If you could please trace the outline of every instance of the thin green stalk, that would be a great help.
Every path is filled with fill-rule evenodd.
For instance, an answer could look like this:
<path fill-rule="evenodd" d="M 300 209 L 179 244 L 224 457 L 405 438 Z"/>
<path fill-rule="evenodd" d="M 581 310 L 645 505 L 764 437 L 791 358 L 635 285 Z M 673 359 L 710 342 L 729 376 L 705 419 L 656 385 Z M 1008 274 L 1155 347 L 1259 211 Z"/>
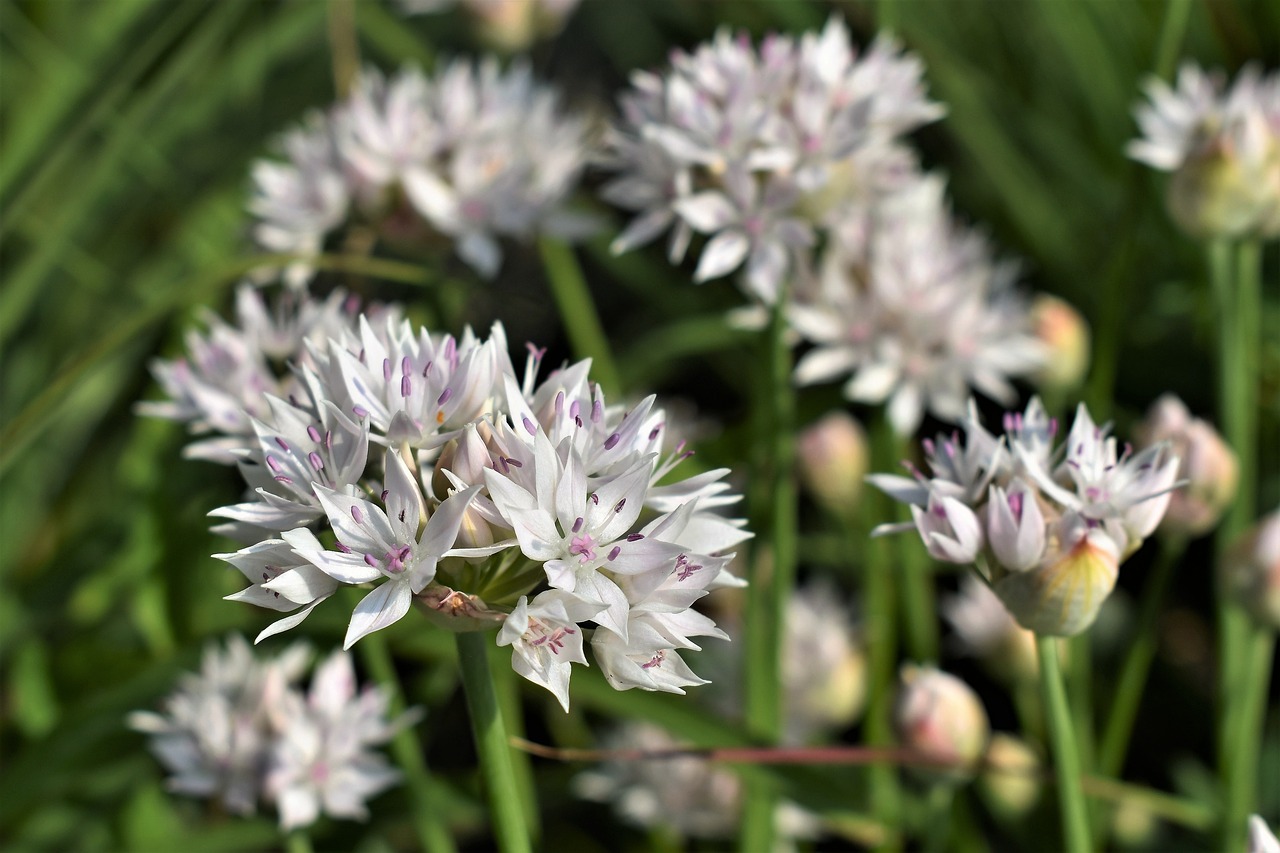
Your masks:
<path fill-rule="evenodd" d="M 866 742 L 873 747 L 892 744 L 892 700 L 897 658 L 897 610 L 893 583 L 894 561 L 890 542 L 882 537 L 854 544 L 866 554 L 862 591 L 864 604 L 863 626 L 868 652 L 868 705 L 865 728 Z M 870 769 L 870 804 L 875 817 L 888 825 L 896 825 L 901 798 L 896 767 L 880 765 Z M 886 421 L 879 417 L 872 430 L 872 470 L 886 470 L 895 462 L 892 458 L 894 441 Z M 863 505 L 864 519 L 861 536 L 866 538 L 877 520 L 887 517 L 890 510 L 888 498 L 875 490 L 868 489 Z"/>
<path fill-rule="evenodd" d="M 1172 77 L 1187 27 L 1193 0 L 1167 0 L 1156 52 L 1155 72 L 1159 77 L 1167 81 Z"/>
<path fill-rule="evenodd" d="M 494 684 L 499 704 L 500 714 L 507 723 L 512 737 L 523 739 L 526 734 L 522 715 L 518 677 L 510 664 L 512 655 L 509 651 L 494 644 L 488 644 L 491 671 L 494 676 Z M 530 754 L 516 749 L 510 754 L 520 795 L 520 800 L 524 806 L 524 816 L 531 838 L 536 843 L 541 833 L 540 815 L 537 807 L 536 786 Z"/>
<path fill-rule="evenodd" d="M 1217 303 L 1219 330 L 1218 372 L 1220 421 L 1225 439 L 1237 455 L 1240 475 L 1237 495 L 1219 527 L 1217 544 L 1219 561 L 1227 548 L 1253 523 L 1256 513 L 1257 385 L 1261 303 L 1261 245 L 1256 241 L 1245 241 L 1236 246 L 1220 239 L 1209 246 L 1212 287 Z M 1221 837 L 1226 849 L 1240 846 L 1246 817 L 1251 806 L 1255 780 L 1258 726 L 1250 726 L 1252 678 L 1256 676 L 1258 663 L 1247 616 L 1224 594 L 1219 595 L 1220 712 L 1218 738 L 1221 785 L 1226 798 Z"/>
<path fill-rule="evenodd" d="M 1222 850 L 1244 850 L 1247 818 L 1256 808 L 1258 776 L 1258 757 L 1260 753 L 1276 639 L 1273 630 L 1250 625 L 1251 631 L 1244 644 L 1245 663 L 1240 672 L 1241 681 L 1233 687 L 1234 703 L 1239 709 L 1236 726 L 1229 734 L 1232 760 L 1226 790 L 1226 809 L 1223 817 Z"/>
<path fill-rule="evenodd" d="M 1183 539 L 1167 539 L 1162 542 L 1157 561 L 1143 594 L 1143 599 L 1131 646 L 1118 677 L 1116 691 L 1105 726 L 1098 757 L 1098 771 L 1103 777 L 1120 777 L 1137 712 L 1157 646 L 1157 623 L 1174 570 L 1186 547 Z"/>
<path fill-rule="evenodd" d="M 1040 680 L 1054 762 L 1065 849 L 1070 853 L 1087 853 L 1091 848 L 1087 809 L 1082 788 L 1081 764 L 1075 741 L 1071 717 L 1058 660 L 1056 644 L 1053 637 L 1037 635 L 1036 641 L 1040 665 Z"/>
<path fill-rule="evenodd" d="M 911 657 L 920 662 L 932 662 L 937 660 L 939 647 L 937 609 L 931 559 L 917 537 L 904 535 L 896 538 L 902 606 L 905 619 L 905 633 L 907 650 Z M 890 462 L 894 466 L 911 455 L 909 444 L 906 439 L 898 437 L 895 444 L 895 459 Z"/>
<path fill-rule="evenodd" d="M 392 750 L 397 764 L 405 775 L 413 802 L 413 823 L 423 850 L 429 853 L 452 853 L 456 849 L 447 827 L 441 819 L 442 812 L 432 795 L 432 783 L 425 760 L 425 751 L 414 727 L 406 726 L 396 733 L 392 741 Z M 404 692 L 401 687 L 390 652 L 383 634 L 376 632 L 365 637 L 358 645 L 364 663 L 375 681 L 390 693 L 390 714 L 394 717 L 402 713 L 405 707 Z"/>
<path fill-rule="evenodd" d="M 305 829 L 295 829 L 288 834 L 286 838 L 286 847 L 287 853 L 312 853 L 313 849 L 308 833 Z"/>
<path fill-rule="evenodd" d="M 760 439 L 766 449 L 761 482 L 769 491 L 755 490 L 757 519 L 763 517 L 764 503 L 768 506 L 767 525 L 770 554 L 769 572 L 753 574 L 748 609 L 748 633 L 757 633 L 747 671 L 748 693 L 747 718 L 752 733 L 776 744 L 782 732 L 781 642 L 789 599 L 795 579 L 798 537 L 797 490 L 794 468 L 794 392 L 791 381 L 792 355 L 786 339 L 787 325 L 785 310 L 787 295 L 784 287 L 772 309 L 766 348 L 766 393 L 760 403 L 767 407 L 767 416 L 761 418 L 762 432 Z M 743 849 L 768 850 L 774 846 L 775 832 L 773 818 L 778 794 L 768 782 L 749 781 L 742 831 Z"/>
<path fill-rule="evenodd" d="M 538 244 L 550 288 L 572 348 L 578 358 L 589 357 L 593 360 L 592 374 L 607 391 L 617 395 L 622 390 L 607 338 L 603 329 L 583 273 L 572 248 L 563 242 L 543 237 Z"/>
<path fill-rule="evenodd" d="M 498 705 L 487 650 L 491 635 L 487 632 L 459 632 L 456 636 L 460 665 L 477 752 L 490 805 L 492 826 L 499 849 L 505 853 L 531 853 L 530 837 L 524 821 L 523 808 L 511 758 L 509 743 Z"/>
<path fill-rule="evenodd" d="M 347 97 L 359 74 L 360 66 L 360 56 L 356 25 L 356 8 L 354 0 L 328 0 L 328 33 L 335 90 L 340 100 Z"/>

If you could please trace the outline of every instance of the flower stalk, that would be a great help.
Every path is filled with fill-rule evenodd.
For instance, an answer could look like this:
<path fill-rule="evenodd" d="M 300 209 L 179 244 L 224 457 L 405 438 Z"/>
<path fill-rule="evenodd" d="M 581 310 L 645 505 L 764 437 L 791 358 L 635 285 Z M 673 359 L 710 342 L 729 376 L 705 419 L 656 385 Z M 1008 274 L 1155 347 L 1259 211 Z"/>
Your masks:
<path fill-rule="evenodd" d="M 490 635 L 486 632 L 459 632 L 456 638 L 465 693 L 477 751 L 490 805 L 493 828 L 498 847 L 504 853 L 529 853 L 531 846 L 505 729 L 499 709 L 487 652 Z"/>
<path fill-rule="evenodd" d="M 1071 853 L 1087 853 L 1091 848 L 1088 819 L 1082 784 L 1081 764 L 1075 740 L 1071 714 L 1064 687 L 1054 637 L 1038 634 L 1037 647 L 1040 664 L 1041 691 L 1046 713 L 1048 731 L 1053 753 L 1063 831 L 1064 848 Z"/>

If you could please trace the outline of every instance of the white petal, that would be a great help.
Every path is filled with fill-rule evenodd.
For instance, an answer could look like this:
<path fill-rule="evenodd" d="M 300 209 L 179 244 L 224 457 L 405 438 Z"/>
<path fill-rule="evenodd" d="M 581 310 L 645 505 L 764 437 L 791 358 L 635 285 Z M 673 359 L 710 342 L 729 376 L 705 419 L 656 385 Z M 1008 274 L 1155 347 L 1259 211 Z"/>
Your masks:
<path fill-rule="evenodd" d="M 727 274 L 737 268 L 748 254 L 750 243 L 745 234 L 735 230 L 726 230 L 712 238 L 704 248 L 694 278 L 696 282 L 701 282 Z"/>
<path fill-rule="evenodd" d="M 708 191 L 675 201 L 674 209 L 688 224 L 701 233 L 712 233 L 722 229 L 737 219 L 737 212 L 731 201 L 723 193 Z"/>
<path fill-rule="evenodd" d="M 412 596 L 408 578 L 387 581 L 375 589 L 361 600 L 354 610 L 344 641 L 343 649 L 347 650 L 357 641 L 368 634 L 388 626 L 402 618 L 409 610 Z"/>

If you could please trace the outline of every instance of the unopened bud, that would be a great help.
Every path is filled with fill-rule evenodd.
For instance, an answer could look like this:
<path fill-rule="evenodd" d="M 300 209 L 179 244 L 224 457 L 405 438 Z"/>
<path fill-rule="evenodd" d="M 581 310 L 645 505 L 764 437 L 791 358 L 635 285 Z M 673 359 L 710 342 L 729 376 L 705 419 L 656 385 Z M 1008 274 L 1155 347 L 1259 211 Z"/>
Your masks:
<path fill-rule="evenodd" d="M 1039 755 L 1028 743 L 1016 737 L 1003 733 L 995 733 L 992 737 L 979 781 L 979 786 L 984 799 L 996 814 L 1006 818 L 1017 818 L 1026 814 L 1037 802 L 1042 786 L 1040 778 L 1041 764 Z"/>
<path fill-rule="evenodd" d="M 899 692 L 894 712 L 894 727 L 900 742 L 905 746 L 943 764 L 951 764 L 955 766 L 922 769 L 922 774 L 938 780 L 961 781 L 970 777 L 975 767 L 986 751 L 990 733 L 987 714 L 975 692 L 960 679 L 931 667 L 905 665 L 901 670 Z"/>
<path fill-rule="evenodd" d="M 1255 113 L 1241 119 L 1238 124 L 1204 146 L 1175 172 L 1168 186 L 1167 201 L 1172 217 L 1188 233 L 1197 237 L 1272 236 L 1280 216 L 1280 135 L 1270 128 L 1264 116 Z"/>
<path fill-rule="evenodd" d="M 1264 518 L 1230 548 L 1220 562 L 1223 581 L 1228 592 L 1253 618 L 1260 626 L 1280 631 L 1280 509 Z"/>
<path fill-rule="evenodd" d="M 1092 624 L 1103 602 L 1115 587 L 1122 550 L 1102 527 L 1093 527 L 1088 519 L 1066 517 L 1056 525 L 1049 549 L 1051 555 L 1039 568 L 1006 574 L 993 585 L 993 590 L 1020 625 L 1040 635 L 1057 636 L 1073 636 L 1082 632 Z"/>
<path fill-rule="evenodd" d="M 835 411 L 828 414 L 801 432 L 798 441 L 798 456 L 800 473 L 805 486 L 822 507 L 840 517 L 848 517 L 856 508 L 869 464 L 867 439 L 864 429 L 854 418 L 842 411 Z"/>
<path fill-rule="evenodd" d="M 1046 355 L 1044 365 L 1033 375 L 1033 381 L 1047 391 L 1067 392 L 1079 387 L 1089 367 L 1090 357 L 1090 329 L 1084 317 L 1071 305 L 1062 299 L 1046 294 L 1038 294 L 1031 304 L 1031 317 L 1036 336 L 1043 345 Z"/>
<path fill-rule="evenodd" d="M 1238 480 L 1238 466 L 1235 454 L 1212 427 L 1205 421 L 1191 416 L 1185 405 L 1175 395 L 1165 394 L 1154 403 L 1136 434 L 1141 445 L 1146 446 L 1167 442 L 1181 460 L 1176 479 L 1188 481 L 1184 486 L 1173 492 L 1160 528 L 1166 532 L 1196 537 L 1212 529 L 1236 496 Z"/>

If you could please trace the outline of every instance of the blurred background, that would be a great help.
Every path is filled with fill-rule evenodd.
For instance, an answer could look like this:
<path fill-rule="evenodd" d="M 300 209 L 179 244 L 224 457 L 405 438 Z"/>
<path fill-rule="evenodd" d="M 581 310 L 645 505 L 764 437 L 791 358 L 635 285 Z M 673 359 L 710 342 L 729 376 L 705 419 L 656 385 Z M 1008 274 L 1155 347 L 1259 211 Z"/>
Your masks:
<path fill-rule="evenodd" d="M 268 621 L 264 612 L 218 599 L 242 585 L 238 573 L 208 555 L 231 548 L 207 531 L 207 511 L 235 500 L 241 486 L 235 471 L 181 458 L 182 425 L 135 417 L 134 403 L 159 396 L 146 362 L 180 353 L 183 333 L 206 307 L 223 313 L 251 254 L 246 210 L 251 162 L 272 152 L 276 136 L 335 99 L 335 55 L 388 70 L 494 49 L 463 9 L 408 16 L 397 3 L 245 0 L 6 0 L 0 4 L 0 535 L 0 838 L 7 850 L 267 850 L 282 844 L 271 816 L 233 820 L 192 800 L 170 799 L 143 737 L 122 725 L 130 709 L 155 707 L 180 671 L 196 668 L 203 644 L 237 630 L 252 636 Z M 1003 256 L 1020 261 L 1022 286 L 1075 304 L 1094 330 L 1094 371 L 1078 395 L 1123 435 L 1162 392 L 1174 391 L 1200 416 L 1215 411 L 1213 319 L 1203 250 L 1173 226 L 1164 208 L 1164 177 L 1124 157 L 1142 81 L 1158 62 L 1163 2 L 882 2 L 583 0 L 558 33 L 528 46 L 534 72 L 604 124 L 631 70 L 662 66 L 673 47 L 691 48 L 725 25 L 755 35 L 820 28 L 831 14 L 843 16 L 862 45 L 886 25 L 924 59 L 930 93 L 949 115 L 913 136 L 926 166 L 946 173 L 957 215 L 986 229 Z M 596 202 L 610 227 L 578 250 L 629 392 L 659 391 L 695 423 L 704 462 L 745 467 L 748 338 L 720 320 L 741 298 L 726 281 L 691 287 L 691 266 L 670 268 L 657 245 L 615 259 L 607 246 L 623 218 Z M 1126 766 L 1126 778 L 1200 802 L 1212 796 L 1214 675 L 1210 545 L 1192 542 L 1160 624 L 1159 650 Z M 387 632 L 409 700 L 428 709 L 420 729 L 446 818 L 465 850 L 489 845 L 450 637 L 408 618 Z M 709 699 L 614 692 L 591 670 L 574 678 L 574 711 L 566 717 L 548 696 L 512 682 L 503 697 L 537 740 L 588 746 L 617 719 L 648 719 L 693 742 L 722 743 L 735 715 Z M 512 342 L 550 344 L 552 364 L 570 355 L 534 249 L 512 247 L 497 281 L 454 294 L 462 318 L 481 329 L 501 317 Z M 669 832 L 637 830 L 575 792 L 576 765 L 534 761 L 545 850 L 616 850 L 680 845 Z M 1191 4 L 1180 55 L 1233 73 L 1246 62 L 1280 63 L 1280 3 L 1219 0 Z M 1280 260 L 1273 242 L 1264 257 L 1260 504 L 1267 511 L 1280 504 Z M 376 799 L 369 824 L 324 822 L 315 835 L 317 849 L 410 850 L 414 844 L 404 787 Z M 801 576 L 835 583 L 855 611 L 858 556 L 816 511 L 802 515 Z M 1094 630 L 1093 696 L 1106 700 L 1126 638 L 1126 594 L 1141 589 L 1151 558 L 1141 553 L 1124 566 L 1115 605 Z M 780 773 L 792 801 L 831 815 L 865 800 L 863 771 L 814 767 Z M 1015 726 L 1013 699 L 968 657 L 946 661 L 979 691 L 997 729 Z M 1280 819 L 1280 710 L 1273 700 L 1259 810 Z M 1116 844 L 1151 849 L 1197 849 L 1204 835 L 1155 821 Z M 340 642 L 349 606 L 318 610 L 301 631 L 324 651 Z M 1036 844 L 977 805 L 972 819 L 993 848 Z M 801 424 L 843 405 L 834 386 L 800 393 Z M 335 278 L 355 291 L 414 304 L 415 287 Z M 821 848 L 854 849 L 868 837 L 830 825 L 819 833 Z M 834 739 L 858 743 L 856 725 Z M 601 177 L 589 170 L 584 198 Z"/>

